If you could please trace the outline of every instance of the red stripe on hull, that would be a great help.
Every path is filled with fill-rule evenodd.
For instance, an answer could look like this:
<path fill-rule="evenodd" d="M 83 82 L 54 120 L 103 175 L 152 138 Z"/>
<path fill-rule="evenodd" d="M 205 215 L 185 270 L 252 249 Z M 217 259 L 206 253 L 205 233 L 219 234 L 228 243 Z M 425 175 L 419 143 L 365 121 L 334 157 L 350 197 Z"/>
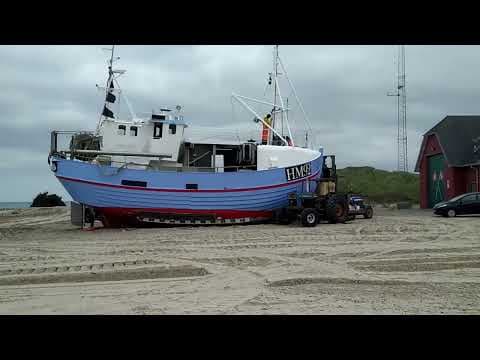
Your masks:
<path fill-rule="evenodd" d="M 245 218 L 249 217 L 253 218 L 257 217 L 268 218 L 272 216 L 272 211 L 261 211 L 239 210 L 225 210 L 221 209 L 215 210 L 216 209 L 202 210 L 184 209 L 162 208 L 95 208 L 96 211 L 112 219 L 122 219 L 135 217 L 143 213 L 147 213 L 183 215 L 209 215 L 226 219 L 230 219 Z"/>

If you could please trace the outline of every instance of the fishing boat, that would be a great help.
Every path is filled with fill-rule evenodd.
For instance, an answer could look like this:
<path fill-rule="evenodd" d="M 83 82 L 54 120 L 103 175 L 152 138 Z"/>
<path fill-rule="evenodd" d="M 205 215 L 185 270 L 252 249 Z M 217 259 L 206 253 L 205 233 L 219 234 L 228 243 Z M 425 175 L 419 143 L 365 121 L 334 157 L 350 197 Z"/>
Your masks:
<path fill-rule="evenodd" d="M 278 46 L 274 47 L 273 71 L 269 73 L 268 84 L 273 88 L 274 96 L 273 101 L 260 100 L 232 93 L 232 98 L 254 116 L 252 125 L 258 128 L 260 140 L 232 141 L 210 140 L 196 141 L 184 136 L 188 125 L 180 105 L 173 109 L 165 107 L 153 111 L 146 116 L 137 116 L 124 92 L 120 87 L 118 79 L 126 70 L 114 70 L 114 46 L 112 46 L 108 66 L 108 75 L 105 87 L 98 87 L 105 95 L 102 112 L 95 131 L 51 131 L 51 149 L 48 160 L 52 171 L 74 201 L 93 210 L 95 214 L 106 226 L 117 226 L 129 222 L 205 223 L 209 224 L 255 222 L 271 218 L 277 210 L 286 207 L 289 193 L 307 191 L 313 181 L 322 175 L 323 149 L 319 147 L 315 149 L 309 141 L 311 127 L 308 120 L 302 147 L 297 145 L 291 131 L 288 119 L 290 110 L 284 103 L 278 81 L 280 75 L 287 77 L 299 106 L 307 119 L 303 107 L 280 59 Z M 126 102 L 130 115 L 129 119 L 119 119 L 114 113 L 112 106 L 120 97 Z M 271 108 L 267 115 L 260 115 L 251 104 L 257 104 Z M 68 147 L 60 150 L 59 139 L 60 135 L 67 135 L 70 139 Z"/>

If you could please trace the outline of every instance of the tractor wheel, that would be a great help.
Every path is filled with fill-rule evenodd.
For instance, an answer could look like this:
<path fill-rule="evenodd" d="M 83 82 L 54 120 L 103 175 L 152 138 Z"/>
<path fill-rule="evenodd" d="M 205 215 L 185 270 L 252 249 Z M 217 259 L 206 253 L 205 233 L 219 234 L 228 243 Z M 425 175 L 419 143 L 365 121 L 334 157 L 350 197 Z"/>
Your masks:
<path fill-rule="evenodd" d="M 364 217 L 366 219 L 371 219 L 373 216 L 373 209 L 370 207 L 368 207 L 365 212 Z"/>
<path fill-rule="evenodd" d="M 327 199 L 326 210 L 328 222 L 332 224 L 340 222 L 343 223 L 345 222 L 348 216 L 348 206 L 347 202 L 343 198 L 335 196 L 331 196 Z"/>
<path fill-rule="evenodd" d="M 326 201 L 326 216 L 329 223 L 336 223 L 336 200 L 334 196 L 329 196 Z"/>
<path fill-rule="evenodd" d="M 313 227 L 317 225 L 319 218 L 318 212 L 315 209 L 309 208 L 302 210 L 301 216 L 301 220 L 302 226 L 307 227 Z"/>

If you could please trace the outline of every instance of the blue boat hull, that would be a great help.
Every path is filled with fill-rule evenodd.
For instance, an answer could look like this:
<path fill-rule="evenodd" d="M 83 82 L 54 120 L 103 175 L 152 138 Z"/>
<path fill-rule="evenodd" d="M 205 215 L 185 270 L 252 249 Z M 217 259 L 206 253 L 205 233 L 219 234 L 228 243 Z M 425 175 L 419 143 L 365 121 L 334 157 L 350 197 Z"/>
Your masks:
<path fill-rule="evenodd" d="M 66 159 L 53 159 L 56 165 L 55 175 L 75 201 L 91 207 L 111 220 L 115 220 L 135 217 L 141 213 L 184 214 L 198 214 L 209 215 L 222 219 L 251 218 L 263 219 L 271 217 L 274 210 L 288 206 L 288 193 L 306 191 L 307 183 L 321 176 L 322 154 L 311 162 L 309 175 L 292 181 L 288 181 L 285 169 L 281 168 L 259 171 L 247 171 L 216 173 L 204 172 L 187 172 L 122 169 Z"/>

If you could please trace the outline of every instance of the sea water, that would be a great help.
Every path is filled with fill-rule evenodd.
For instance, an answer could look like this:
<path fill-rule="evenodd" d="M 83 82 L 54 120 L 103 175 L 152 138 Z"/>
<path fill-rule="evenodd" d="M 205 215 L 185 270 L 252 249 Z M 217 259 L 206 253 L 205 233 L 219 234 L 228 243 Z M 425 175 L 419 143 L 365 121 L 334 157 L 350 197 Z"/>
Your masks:
<path fill-rule="evenodd" d="M 26 208 L 30 207 L 31 203 L 32 202 L 0 202 L 0 209 L 19 209 Z"/>

